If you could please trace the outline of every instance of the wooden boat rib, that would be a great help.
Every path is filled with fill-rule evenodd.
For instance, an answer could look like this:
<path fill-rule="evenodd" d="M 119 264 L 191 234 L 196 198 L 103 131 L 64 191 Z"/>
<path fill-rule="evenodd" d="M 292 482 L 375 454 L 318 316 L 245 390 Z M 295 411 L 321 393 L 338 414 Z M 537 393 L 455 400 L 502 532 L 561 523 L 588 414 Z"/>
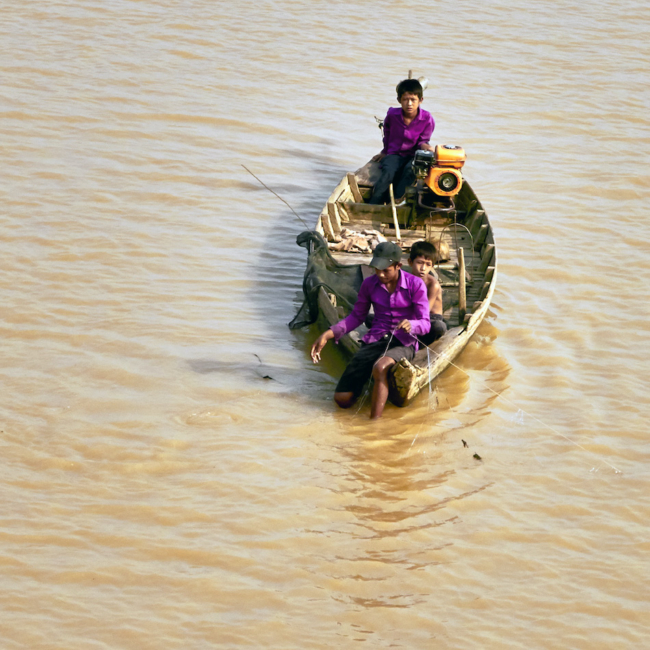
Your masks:
<path fill-rule="evenodd" d="M 447 368 L 466 345 L 486 314 L 494 292 L 497 278 L 497 255 L 492 229 L 486 213 L 468 182 L 464 179 L 460 191 L 451 203 L 455 210 L 438 212 L 429 205 L 402 204 L 396 207 L 401 237 L 399 243 L 404 251 L 403 262 L 407 263 L 411 245 L 417 240 L 444 241 L 449 245 L 450 260 L 435 267 L 443 290 L 443 317 L 449 327 L 447 333 L 428 348 L 422 346 L 411 363 L 404 359 L 394 366 L 389 378 L 390 391 L 389 399 L 398 406 L 404 406 L 411 402 L 420 390 Z M 315 229 L 329 242 L 335 242 L 343 227 L 355 230 L 372 229 L 380 232 L 391 241 L 397 241 L 391 205 L 377 206 L 363 202 L 371 195 L 373 183 L 379 173 L 379 163 L 371 161 L 354 173 L 348 173 L 334 189 L 317 220 Z M 348 310 L 337 303 L 336 297 L 321 286 L 318 295 L 318 308 L 329 327 L 347 315 Z M 361 265 L 364 278 L 374 271 L 368 267 L 372 254 L 331 251 L 332 257 L 342 265 Z M 351 354 L 359 350 L 360 340 L 365 331 L 363 327 L 342 337 L 341 343 Z M 463 283 L 459 269 L 464 265 L 465 269 Z"/>

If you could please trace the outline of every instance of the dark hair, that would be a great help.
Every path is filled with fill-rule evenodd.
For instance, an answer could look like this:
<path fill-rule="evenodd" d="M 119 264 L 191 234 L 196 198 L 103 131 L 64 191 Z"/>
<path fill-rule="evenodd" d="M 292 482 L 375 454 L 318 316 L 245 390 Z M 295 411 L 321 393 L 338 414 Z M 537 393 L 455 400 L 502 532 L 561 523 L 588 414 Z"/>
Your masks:
<path fill-rule="evenodd" d="M 401 100 L 402 95 L 405 93 L 411 93 L 417 95 L 420 100 L 424 99 L 423 98 L 423 89 L 421 83 L 416 79 L 405 79 L 398 84 L 396 88 L 398 100 Z"/>
<path fill-rule="evenodd" d="M 412 245 L 410 250 L 409 259 L 414 262 L 417 257 L 423 257 L 435 263 L 437 260 L 437 255 L 436 250 L 433 244 L 426 241 L 422 240 L 416 242 Z"/>

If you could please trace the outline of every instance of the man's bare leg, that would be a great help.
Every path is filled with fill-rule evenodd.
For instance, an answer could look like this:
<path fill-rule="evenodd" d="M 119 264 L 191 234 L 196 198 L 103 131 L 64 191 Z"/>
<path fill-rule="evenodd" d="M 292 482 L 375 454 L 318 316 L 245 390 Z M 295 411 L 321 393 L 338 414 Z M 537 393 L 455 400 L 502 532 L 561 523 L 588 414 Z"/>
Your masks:
<path fill-rule="evenodd" d="M 397 362 L 389 357 L 382 357 L 374 364 L 372 374 L 374 382 L 371 405 L 371 419 L 377 419 L 382 415 L 388 396 L 389 391 L 387 378 L 390 367 Z"/>

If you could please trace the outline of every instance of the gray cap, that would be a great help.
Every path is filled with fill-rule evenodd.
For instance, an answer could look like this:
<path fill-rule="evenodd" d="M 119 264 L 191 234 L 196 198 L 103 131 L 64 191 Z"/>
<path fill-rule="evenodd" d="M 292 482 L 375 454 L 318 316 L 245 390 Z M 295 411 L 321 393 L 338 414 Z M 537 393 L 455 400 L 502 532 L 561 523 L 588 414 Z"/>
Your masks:
<path fill-rule="evenodd" d="M 373 257 L 369 265 L 374 268 L 381 270 L 385 269 L 391 265 L 401 261 L 402 253 L 400 246 L 392 242 L 382 242 L 377 245 L 373 252 Z"/>

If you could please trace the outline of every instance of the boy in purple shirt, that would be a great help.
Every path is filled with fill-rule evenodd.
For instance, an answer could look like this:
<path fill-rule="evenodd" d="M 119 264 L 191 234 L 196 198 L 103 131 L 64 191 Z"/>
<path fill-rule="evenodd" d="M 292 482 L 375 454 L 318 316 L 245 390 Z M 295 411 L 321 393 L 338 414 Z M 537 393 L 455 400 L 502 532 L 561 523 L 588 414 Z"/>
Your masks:
<path fill-rule="evenodd" d="M 381 161 L 381 176 L 375 184 L 369 203 L 380 204 L 384 202 L 390 184 L 394 183 L 394 195 L 396 199 L 401 198 L 404 194 L 407 186 L 415 181 L 411 163 L 417 149 L 435 150 L 428 144 L 436 123 L 430 113 L 420 107 L 423 100 L 423 88 L 417 79 L 405 79 L 397 87 L 397 98 L 402 108 L 389 108 L 384 122 L 383 147 L 382 151 L 371 159 L 375 161 Z"/>
<path fill-rule="evenodd" d="M 320 354 L 329 339 L 337 340 L 364 322 L 372 304 L 375 315 L 370 331 L 363 337 L 361 348 L 350 361 L 336 387 L 334 397 L 337 404 L 344 409 L 353 405 L 371 374 L 374 379 L 370 417 L 374 419 L 381 416 L 388 397 L 388 370 L 401 359 L 412 360 L 418 348 L 416 335 L 427 334 L 430 328 L 429 307 L 425 285 L 421 278 L 400 271 L 402 250 L 396 243 L 384 242 L 376 246 L 370 266 L 375 269 L 375 275 L 365 279 L 361 285 L 356 303 L 350 315 L 322 334 L 314 343 L 311 350 L 311 356 L 315 364 L 320 361 Z"/>

